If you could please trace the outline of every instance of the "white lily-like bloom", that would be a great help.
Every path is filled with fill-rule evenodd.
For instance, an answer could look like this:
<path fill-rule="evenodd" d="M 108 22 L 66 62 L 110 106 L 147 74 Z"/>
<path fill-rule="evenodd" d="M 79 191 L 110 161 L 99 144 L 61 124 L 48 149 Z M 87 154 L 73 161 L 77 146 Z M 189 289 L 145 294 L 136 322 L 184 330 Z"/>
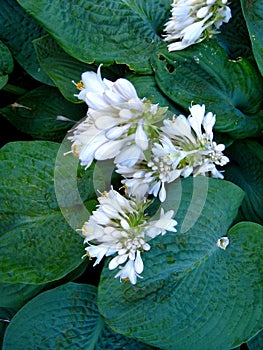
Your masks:
<path fill-rule="evenodd" d="M 223 22 L 227 23 L 231 17 L 231 11 L 227 4 L 227 0 L 176 0 L 170 5 L 172 6 L 171 13 L 172 15 L 170 19 L 165 25 L 164 31 L 168 34 L 164 35 L 164 40 L 172 43 L 168 45 L 168 51 L 174 51 L 181 50 L 189 46 L 199 42 L 209 37 L 216 32 L 215 29 L 219 29 Z"/>
<path fill-rule="evenodd" d="M 155 197 L 159 196 L 160 201 L 164 202 L 166 198 L 166 194 L 165 183 L 170 183 L 180 177 L 182 170 L 178 168 L 179 163 L 184 159 L 189 152 L 185 152 L 175 147 L 170 139 L 162 133 L 159 138 L 160 139 L 160 143 L 155 142 L 151 150 L 151 158 L 148 162 L 144 161 L 132 167 L 127 167 L 117 164 L 117 169 L 116 171 L 126 178 L 122 181 L 129 196 L 135 197 L 137 200 L 141 200 L 149 194 L 153 194 Z"/>
<path fill-rule="evenodd" d="M 144 158 L 144 151 L 148 149 L 149 143 L 149 138 L 156 132 L 153 124 L 164 118 L 167 108 L 160 108 L 157 104 L 153 104 L 145 98 L 141 99 L 138 97 L 135 89 L 132 83 L 125 79 L 121 78 L 113 82 L 107 79 L 101 77 L 101 64 L 96 72 L 86 72 L 82 74 L 82 82 L 75 84 L 80 91 L 76 96 L 81 100 L 84 100 L 88 106 L 87 118 L 72 130 L 72 134 L 69 138 L 72 142 L 72 152 L 79 158 L 82 165 L 89 167 L 91 163 L 94 159 L 101 160 L 116 158 L 115 163 L 133 165 L 139 160 Z"/>
<path fill-rule="evenodd" d="M 85 237 L 84 243 L 90 244 L 86 248 L 87 255 L 91 258 L 96 258 L 94 265 L 98 264 L 104 256 L 109 256 L 118 253 L 109 263 L 109 269 L 112 270 L 119 267 L 120 271 L 114 276 L 123 279 L 129 279 L 132 284 L 136 283 L 137 279 L 143 271 L 144 265 L 140 254 L 151 249 L 148 241 L 161 234 L 162 236 L 167 231 L 176 232 L 175 227 L 178 223 L 172 218 L 174 214 L 173 209 L 165 213 L 161 208 L 160 217 L 158 220 L 153 220 L 145 214 L 145 208 L 149 205 L 149 201 L 137 201 L 134 199 L 128 199 L 112 189 L 108 192 L 103 193 L 99 200 L 99 205 L 82 228 L 82 232 Z"/>
<path fill-rule="evenodd" d="M 215 165 L 223 166 L 230 161 L 225 155 L 224 157 L 223 152 L 225 148 L 224 144 L 217 144 L 213 140 L 213 128 L 217 117 L 211 112 L 205 113 L 205 105 L 192 105 L 189 109 L 191 114 L 187 119 L 183 114 L 170 120 L 164 120 L 162 130 L 172 141 L 176 148 L 186 153 L 186 157 L 180 162 L 178 166 L 181 170 L 181 175 L 186 177 L 192 174 L 195 176 L 199 174 L 204 175 L 211 175 L 212 177 L 224 179 L 221 172 L 217 170 Z"/>
<path fill-rule="evenodd" d="M 166 198 L 166 194 L 165 183 L 171 183 L 181 176 L 186 178 L 192 174 L 194 176 L 199 175 L 209 176 L 223 179 L 222 173 L 216 169 L 216 165 L 224 166 L 229 160 L 223 153 L 225 146 L 222 144 L 216 144 L 213 140 L 213 128 L 217 117 L 211 112 L 205 113 L 205 105 L 194 105 L 189 108 L 191 113 L 187 119 L 183 114 L 170 120 L 166 118 L 163 122 L 163 127 L 160 128 L 162 132 L 159 136 L 159 142 L 155 142 L 151 150 L 150 160 L 144 160 L 132 166 L 125 166 L 117 164 L 117 172 L 121 174 L 124 178 L 122 182 L 128 195 L 141 200 L 151 194 L 156 197 L 159 196 L 160 201 L 164 202 Z"/>

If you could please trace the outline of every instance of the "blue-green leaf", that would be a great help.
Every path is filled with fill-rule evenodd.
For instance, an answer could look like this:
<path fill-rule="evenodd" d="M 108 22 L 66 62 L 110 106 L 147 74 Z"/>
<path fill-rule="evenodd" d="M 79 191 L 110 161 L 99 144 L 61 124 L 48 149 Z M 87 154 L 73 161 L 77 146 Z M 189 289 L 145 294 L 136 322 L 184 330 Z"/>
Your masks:
<path fill-rule="evenodd" d="M 97 288 L 91 285 L 69 283 L 41 294 L 27 304 L 15 315 L 7 329 L 4 340 L 3 350 L 11 350 L 53 349 L 69 350 L 78 349 L 95 350 L 109 349 L 120 350 L 124 349 L 131 350 L 135 349 L 142 350 L 150 350 L 151 347 L 139 342 L 122 336 L 111 331 L 109 327 L 105 324 L 98 312 L 96 301 L 97 293 Z"/>
<path fill-rule="evenodd" d="M 37 59 L 35 51 L 32 42 L 32 40 L 46 33 L 44 29 L 32 18 L 26 14 L 24 10 L 18 5 L 17 1 L 13 0 L 4 0 L 0 2 L 0 38 L 9 48 L 15 58 L 26 71 L 29 74 L 34 78 L 46 84 L 53 85 L 53 83 L 41 68 Z"/>
<path fill-rule="evenodd" d="M 223 49 L 218 45 L 216 41 L 211 40 L 194 45 L 179 53 L 174 52 L 168 53 L 166 49 L 160 51 L 158 56 L 152 61 L 155 72 L 155 76 L 157 84 L 167 97 L 171 99 L 182 107 L 186 109 L 193 103 L 205 104 L 208 111 L 215 113 L 217 118 L 215 128 L 216 131 L 226 133 L 233 138 L 244 138 L 250 136 L 256 136 L 261 134 L 263 122 L 263 114 L 261 110 L 261 106 L 263 94 L 263 80 L 254 62 L 247 59 L 241 58 L 235 61 L 229 59 Z"/>
<path fill-rule="evenodd" d="M 116 331 L 155 346 L 165 349 L 188 350 L 218 350 L 234 348 L 248 339 L 262 327 L 262 267 L 263 227 L 254 223 L 240 223 L 227 230 L 235 216 L 242 199 L 242 191 L 236 186 L 226 181 L 214 180 L 197 177 L 193 179 L 189 178 L 169 187 L 166 209 L 175 208 L 175 217 L 179 224 L 177 233 L 168 232 L 162 237 L 156 238 L 150 242 L 151 250 L 143 255 L 144 263 L 143 279 L 139 279 L 134 287 L 129 281 L 121 281 L 114 279 L 114 271 L 109 271 L 106 265 L 103 271 L 99 286 L 98 302 L 100 311 L 110 326 Z M 216 242 L 222 236 L 229 236 L 230 243 L 225 250 L 218 248 Z"/>

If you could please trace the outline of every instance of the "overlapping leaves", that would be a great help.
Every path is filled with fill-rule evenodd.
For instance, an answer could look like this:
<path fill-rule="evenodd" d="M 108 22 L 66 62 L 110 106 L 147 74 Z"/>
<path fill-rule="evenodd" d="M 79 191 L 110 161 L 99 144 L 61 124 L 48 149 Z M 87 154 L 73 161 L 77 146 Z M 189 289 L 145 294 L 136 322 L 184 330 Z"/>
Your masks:
<path fill-rule="evenodd" d="M 17 1 L 13 0 L 0 1 L 0 38 L 9 48 L 15 58 L 24 69 L 34 78 L 46 84 L 53 85 L 52 82 L 41 68 L 38 61 L 33 45 L 32 40 L 46 33 L 43 27 L 32 18 L 26 14 L 24 10 L 18 5 Z"/>
<path fill-rule="evenodd" d="M 249 60 L 241 58 L 235 61 L 229 60 L 224 50 L 214 41 L 209 41 L 193 47 L 181 53 L 168 53 L 165 49 L 152 61 L 155 72 L 155 76 L 157 84 L 162 91 L 173 101 L 186 109 L 192 103 L 204 103 L 209 111 L 211 111 L 217 115 L 216 130 L 227 134 L 234 138 L 241 138 L 260 135 L 263 123 L 263 118 L 261 108 L 263 89 L 263 81 L 255 65 Z"/>
<path fill-rule="evenodd" d="M 206 185 L 204 177 L 184 180 L 180 183 L 170 186 L 167 207 L 178 208 L 175 216 L 179 223 L 177 234 L 169 233 L 150 242 L 152 249 L 145 256 L 145 267 L 142 279 L 134 286 L 114 279 L 114 273 L 104 268 L 99 288 L 99 309 L 110 325 L 116 331 L 164 349 L 190 350 L 231 349 L 247 340 L 260 329 L 263 313 L 261 301 L 262 293 L 262 266 L 258 266 L 262 258 L 263 232 L 262 226 L 254 223 L 240 223 L 228 230 L 242 199 L 242 190 L 227 181 L 209 180 L 207 196 L 201 191 Z M 217 238 L 228 235 L 231 242 L 224 252 L 216 246 Z M 193 200 L 196 186 L 199 192 L 198 200 Z M 190 227 L 185 231 L 185 219 Z M 129 310 L 129 317 L 127 320 L 127 310 Z"/>
<path fill-rule="evenodd" d="M 150 346 L 114 333 L 104 322 L 98 311 L 96 301 L 97 290 L 94 286 L 69 283 L 47 292 L 43 293 L 24 306 L 15 316 L 9 325 L 4 339 L 3 350 L 14 350 L 19 349 L 30 350 L 39 348 L 44 349 L 86 349 L 90 350 L 97 349 L 112 349 L 119 350 L 126 349 L 151 350 Z"/>
<path fill-rule="evenodd" d="M 65 100 L 64 98 L 56 88 L 43 85 L 27 93 L 18 99 L 12 104 L 0 109 L 0 114 L 1 114 L 21 131 L 29 134 L 33 137 L 38 139 L 54 141 L 62 141 L 68 129 L 72 127 L 75 123 L 86 115 L 86 107 L 84 106 L 75 105 Z M 58 115 L 69 119 L 69 121 L 63 121 L 57 120 Z"/>
<path fill-rule="evenodd" d="M 119 0 L 106 0 L 102 1 L 84 0 L 65 1 L 62 6 L 61 0 L 55 0 L 48 2 L 44 0 L 37 1 L 29 0 L 18 0 L 19 4 L 35 18 L 53 37 L 69 55 L 81 61 L 88 63 L 96 62 L 98 64 L 102 62 L 106 64 L 119 63 L 126 63 L 130 68 L 142 73 L 151 73 L 152 71 L 149 60 L 150 57 L 162 43 L 161 35 L 164 21 L 169 17 L 170 4 L 170 0 L 152 0 L 147 2 L 140 0 L 125 1 Z"/>

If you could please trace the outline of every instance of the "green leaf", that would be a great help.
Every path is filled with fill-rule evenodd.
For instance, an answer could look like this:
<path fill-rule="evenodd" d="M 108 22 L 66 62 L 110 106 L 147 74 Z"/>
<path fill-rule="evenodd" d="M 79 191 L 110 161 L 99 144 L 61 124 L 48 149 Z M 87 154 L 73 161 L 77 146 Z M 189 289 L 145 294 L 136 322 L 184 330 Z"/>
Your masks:
<path fill-rule="evenodd" d="M 44 349 L 80 349 L 95 350 L 109 349 L 120 350 L 125 349 L 130 350 L 134 349 L 143 350 L 151 349 L 151 347 L 141 343 L 116 334 L 110 330 L 101 317 L 98 312 L 96 301 L 97 293 L 97 288 L 90 285 L 69 283 L 44 293 L 35 298 L 27 304 L 15 315 L 7 329 L 6 334 L 4 339 L 3 350 L 14 350 L 19 349 L 30 350 L 39 348 Z"/>
<path fill-rule="evenodd" d="M 27 302 L 44 290 L 50 289 L 62 284 L 72 281 L 82 275 L 86 268 L 88 264 L 88 260 L 87 259 L 82 263 L 74 270 L 61 279 L 49 283 L 38 285 L 18 283 L 0 283 L 0 293 L 1 297 L 0 302 L 0 307 L 7 308 L 14 308 L 17 310 L 19 309 Z"/>
<path fill-rule="evenodd" d="M 29 92 L 18 99 L 15 103 L 0 109 L 0 113 L 18 129 L 23 132 L 29 134 L 33 137 L 38 139 L 54 141 L 61 141 L 65 137 L 66 131 L 74 125 L 74 123 L 82 118 L 86 115 L 87 107 L 86 105 L 76 105 L 65 100 L 58 90 L 59 89 L 44 85 Z M 72 120 L 71 122 L 57 120 L 57 116 L 61 116 L 61 115 Z"/>
<path fill-rule="evenodd" d="M 40 141 L 33 142 L 16 142 L 5 145 L 1 151 L 1 172 L 0 177 L 1 199 L 1 214 L 0 263 L 1 267 L 0 274 L 0 281 L 6 283 L 41 284 L 60 279 L 76 268 L 82 263 L 83 247 L 83 239 L 73 230 L 69 226 L 62 215 L 58 205 L 54 189 L 54 169 L 56 156 L 60 145 L 56 143 Z M 78 228 L 82 228 L 83 222 L 78 222 Z M 77 181 L 81 188 L 81 178 Z M 66 191 L 71 192 L 69 186 Z M 62 179 L 66 185 L 66 179 Z"/>
<path fill-rule="evenodd" d="M 6 45 L 0 41 L 0 89 L 5 86 L 8 80 L 8 74 L 10 74 L 13 70 L 13 59 L 11 53 Z"/>
<path fill-rule="evenodd" d="M 242 58 L 236 61 L 232 61 L 228 59 L 224 50 L 215 41 L 209 40 L 188 48 L 182 52 L 178 53 L 169 53 L 165 50 L 160 51 L 158 56 L 153 60 L 153 64 L 157 84 L 167 97 L 186 109 L 193 103 L 205 104 L 208 111 L 215 113 L 217 117 L 215 129 L 217 131 L 225 133 L 234 138 L 244 138 L 250 136 L 260 135 L 262 129 L 263 119 L 262 111 L 260 111 L 262 101 L 263 89 L 263 80 L 253 62 Z"/>
<path fill-rule="evenodd" d="M 236 184 L 244 190 L 246 194 L 239 213 L 238 221 L 244 220 L 253 221 L 263 225 L 263 219 L 262 215 L 263 211 L 263 184 L 262 180 L 263 176 L 263 148 L 256 140 L 238 140 L 227 149 L 226 153 L 230 159 L 230 163 L 225 168 L 225 178 Z"/>
<path fill-rule="evenodd" d="M 38 294 L 45 288 L 46 284 L 42 285 L 32 285 L 20 283 L 0 283 L 0 292 L 1 296 L 0 303 L 0 307 L 7 308 L 13 308 L 18 310 L 20 308 L 29 300 L 31 299 Z"/>
<path fill-rule="evenodd" d="M 86 71 L 92 71 L 96 72 L 98 67 L 95 64 L 91 65 L 81 62 L 70 56 L 58 45 L 54 39 L 48 35 L 47 35 L 33 41 L 34 45 L 41 66 L 57 87 L 58 87 L 65 98 L 72 102 L 81 102 L 73 95 L 78 93 L 76 86 L 71 82 L 73 81 L 78 82 L 81 78 L 81 74 Z M 120 67 L 103 67 L 102 72 L 103 72 L 103 76 L 111 80 L 117 79 L 122 71 Z"/>
<path fill-rule="evenodd" d="M 77 0 L 64 2 L 62 5 L 60 0 L 54 0 L 50 1 L 42 0 L 18 0 L 19 4 L 35 18 L 52 36 L 65 51 L 71 56 L 86 63 L 109 64 L 117 63 L 126 64 L 139 73 L 147 74 L 152 73 L 149 57 L 156 52 L 157 48 L 163 43 L 161 36 L 164 24 L 170 18 L 170 0 L 150 0 L 146 1 L 138 0 L 130 0 L 126 1 L 118 0 L 106 0 L 102 1 L 86 0 Z"/>
<path fill-rule="evenodd" d="M 241 0 L 241 4 L 243 12 L 246 22 L 250 37 L 252 45 L 252 49 L 260 71 L 263 76 L 263 41 L 262 37 L 263 17 L 263 5 L 261 0 L 253 0 L 249 1 L 245 0 Z"/>
<path fill-rule="evenodd" d="M 99 285 L 98 298 L 99 309 L 106 321 L 115 331 L 152 345 L 165 349 L 188 350 L 218 350 L 234 348 L 244 342 L 262 327 L 262 269 L 263 227 L 254 223 L 239 223 L 226 232 L 235 216 L 243 196 L 241 189 L 227 181 L 198 177 L 185 179 L 168 187 L 168 202 L 163 204 L 165 211 L 174 207 L 178 228 L 178 233 L 168 232 L 163 236 L 150 241 L 151 250 L 143 255 L 144 264 L 143 279 L 139 279 L 134 287 L 127 281 L 114 280 L 115 271 L 109 271 L 107 265 L 103 270 Z M 216 244 L 219 237 L 229 235 L 230 243 L 226 250 L 219 249 Z"/>
<path fill-rule="evenodd" d="M 240 0 L 232 0 L 227 4 L 231 9 L 232 17 L 228 23 L 224 24 L 220 27 L 220 33 L 216 37 L 221 46 L 225 49 L 229 58 L 237 60 L 238 58 L 243 57 L 247 58 L 252 56 L 251 44 L 245 20 L 241 9 Z"/>
<path fill-rule="evenodd" d="M 40 81 L 46 84 L 53 85 L 52 81 L 48 77 L 41 68 L 37 59 L 35 51 L 32 42 L 32 40 L 45 34 L 45 31 L 35 20 L 28 16 L 15 0 L 5 0 L 0 2 L 0 39 L 8 46 L 16 60 L 26 71 L 29 74 L 35 79 Z"/>
<path fill-rule="evenodd" d="M 248 341 L 247 346 L 248 344 L 248 349 L 251 350 L 258 350 L 263 348 L 263 332 L 262 329 L 259 333 L 250 340 Z"/>

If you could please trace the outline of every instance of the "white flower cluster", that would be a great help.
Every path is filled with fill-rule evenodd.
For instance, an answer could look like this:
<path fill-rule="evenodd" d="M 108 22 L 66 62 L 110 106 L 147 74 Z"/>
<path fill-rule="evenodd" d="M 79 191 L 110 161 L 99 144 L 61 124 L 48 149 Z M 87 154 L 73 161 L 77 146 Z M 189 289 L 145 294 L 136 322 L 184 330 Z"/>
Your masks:
<path fill-rule="evenodd" d="M 173 209 L 165 213 L 161 208 L 159 220 L 153 220 L 145 215 L 145 210 L 149 203 L 149 196 L 159 197 L 160 201 L 164 202 L 166 198 L 165 184 L 175 181 L 180 176 L 184 177 L 200 175 L 223 178 L 222 173 L 216 169 L 216 165 L 223 166 L 230 160 L 223 153 L 225 146 L 221 144 L 216 144 L 213 140 L 213 127 L 217 118 L 212 112 L 205 113 L 205 105 L 193 105 L 189 108 L 190 114 L 187 118 L 183 115 L 175 116 L 171 119 L 165 119 L 166 108 L 162 108 L 148 100 L 139 98 L 133 85 L 127 79 L 118 79 L 115 83 L 101 78 L 100 67 L 97 72 L 87 72 L 82 75 L 82 82 L 76 84 L 80 91 L 78 98 L 84 100 L 88 106 L 87 118 L 76 127 L 69 138 L 72 142 L 72 152 L 86 168 L 90 166 L 93 160 L 114 159 L 116 170 L 123 178 L 122 182 L 125 190 L 125 197 L 113 189 L 100 196 L 98 208 L 92 214 L 81 230 L 85 238 L 84 242 L 88 244 L 86 250 L 89 257 L 96 258 L 95 264 L 99 263 L 103 257 L 118 254 L 109 263 L 110 270 L 120 267 L 116 277 L 129 280 L 134 285 L 143 270 L 143 262 L 140 254 L 151 249 L 148 241 L 167 231 L 176 232 L 175 227 L 177 223 L 173 218 L 174 214 Z"/>
<path fill-rule="evenodd" d="M 109 256 L 118 253 L 110 262 L 109 267 L 110 270 L 114 269 L 120 265 L 126 263 L 120 269 L 116 276 L 122 279 L 129 279 L 132 284 L 135 284 L 137 279 L 144 269 L 141 253 L 150 250 L 149 240 L 154 238 L 160 234 L 164 235 L 166 231 L 176 232 L 174 226 L 178 224 L 172 217 L 174 212 L 171 210 L 166 213 L 161 209 L 159 220 L 153 220 L 145 215 L 145 209 L 149 204 L 149 200 L 139 201 L 132 198 L 128 199 L 123 196 L 113 189 L 108 192 L 104 192 L 98 199 L 100 204 L 95 212 L 90 216 L 89 221 L 84 224 L 82 231 L 85 238 L 84 243 L 94 243 L 86 248 L 87 253 L 89 257 L 96 257 L 95 265 L 99 263 L 104 256 Z"/>
<path fill-rule="evenodd" d="M 174 51 L 181 50 L 193 44 L 198 43 L 216 33 L 219 28 L 224 22 L 227 23 L 231 17 L 231 11 L 227 4 L 227 0 L 175 0 L 172 5 L 171 13 L 172 15 L 169 21 L 165 25 L 164 31 L 167 33 L 164 38 L 164 40 L 172 43 L 168 45 L 168 51 Z"/>

